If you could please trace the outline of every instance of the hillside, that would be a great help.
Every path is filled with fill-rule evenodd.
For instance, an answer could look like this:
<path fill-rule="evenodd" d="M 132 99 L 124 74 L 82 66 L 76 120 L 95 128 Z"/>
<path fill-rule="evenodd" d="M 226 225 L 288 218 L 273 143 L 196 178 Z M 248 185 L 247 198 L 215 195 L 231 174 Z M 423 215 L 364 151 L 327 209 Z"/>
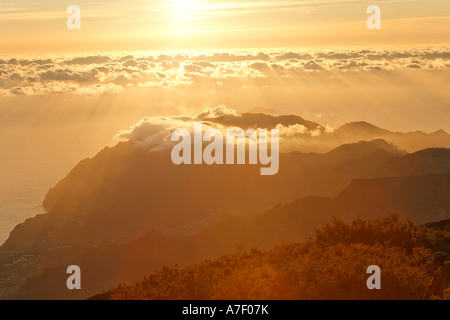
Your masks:
<path fill-rule="evenodd" d="M 93 158 L 82 161 L 46 195 L 43 205 L 49 210 L 48 214 L 30 219 L 15 228 L 0 250 L 11 250 L 79 244 L 94 244 L 103 241 L 125 242 L 142 234 L 151 228 L 159 232 L 174 235 L 190 234 L 216 221 L 239 213 L 264 211 L 277 204 L 290 202 L 298 198 L 310 195 L 332 196 L 340 192 L 355 178 L 372 177 L 377 170 L 405 153 L 381 140 L 363 142 L 341 147 L 324 154 L 312 154 L 292 153 L 280 155 L 280 170 L 276 176 L 260 176 L 258 165 L 234 166 L 173 166 L 168 152 L 148 152 L 130 142 L 120 143 L 113 148 L 106 148 Z M 173 201 L 174 194 L 177 200 Z"/>
<path fill-rule="evenodd" d="M 408 175 L 414 174 L 419 175 L 429 173 L 429 168 L 433 168 L 433 173 L 444 173 L 450 171 L 450 149 L 440 148 L 431 148 L 419 151 L 394 160 L 390 163 L 382 168 L 377 172 L 377 176 L 383 177 L 388 177 Z"/>
<path fill-rule="evenodd" d="M 435 285 L 436 278 L 442 269 L 445 260 L 437 261 L 429 247 L 429 234 L 437 231 L 437 225 L 420 227 L 408 222 L 399 221 L 396 216 L 380 220 L 370 221 L 356 220 L 347 225 L 338 219 L 316 231 L 315 239 L 296 244 L 292 243 L 279 246 L 269 251 L 265 251 L 255 248 L 220 257 L 214 260 L 205 261 L 183 268 L 166 266 L 148 275 L 134 285 L 120 285 L 116 288 L 92 297 L 93 300 L 176 299 L 341 299 L 411 299 L 450 298 L 450 283 L 440 287 Z M 375 263 L 380 266 L 382 273 L 382 290 L 367 290 L 365 268 Z M 450 250 L 446 255 L 446 259 L 450 261 Z M 448 224 L 449 220 L 440 224 Z"/>
<path fill-rule="evenodd" d="M 280 172 L 274 176 L 261 176 L 257 165 L 235 166 L 176 166 L 171 163 L 169 151 L 149 151 L 134 142 L 122 142 L 111 148 L 105 148 L 94 157 L 82 161 L 45 196 L 44 203 L 49 212 L 32 218 L 16 226 L 5 243 L 0 248 L 0 297 L 47 297 L 85 298 L 89 294 L 107 289 L 121 281 L 135 281 L 151 270 L 172 263 L 186 264 L 232 252 L 236 245 L 257 246 L 267 249 L 286 241 L 301 241 L 334 215 L 339 216 L 346 220 L 357 218 L 380 218 L 395 212 L 418 223 L 430 222 L 449 217 L 449 184 L 448 173 L 449 154 L 447 149 L 429 149 L 411 155 L 382 139 L 343 145 L 323 154 L 294 152 L 280 154 Z M 83 266 L 92 280 L 82 293 L 75 296 L 60 286 L 61 267 L 74 261 Z M 283 121 L 286 125 L 303 119 L 269 117 L 263 121 Z M 248 120 L 250 126 L 252 118 L 247 116 L 238 121 Z"/>
<path fill-rule="evenodd" d="M 244 129 L 260 127 L 261 128 L 273 128 L 280 124 L 285 127 L 294 126 L 302 126 L 311 132 L 316 130 L 317 134 L 312 135 L 302 134 L 297 135 L 297 139 L 295 147 L 289 151 L 301 150 L 304 152 L 317 152 L 324 153 L 343 144 L 354 143 L 360 141 L 368 141 L 378 139 L 382 139 L 397 146 L 402 150 L 405 150 L 410 153 L 429 148 L 450 148 L 450 136 L 445 130 L 439 130 L 430 133 L 426 133 L 421 131 L 409 132 L 396 132 L 385 129 L 364 121 L 358 121 L 347 123 L 333 130 L 327 130 L 326 126 L 312 121 L 307 120 L 297 115 L 283 115 L 277 116 L 258 113 L 243 113 L 245 114 L 234 115 L 230 114 L 221 116 L 204 118 L 204 120 L 213 122 L 228 126 L 237 126 Z"/>
<path fill-rule="evenodd" d="M 193 235 L 185 237 L 167 237 L 151 231 L 125 244 L 109 243 L 87 248 L 77 256 L 76 261 L 86 272 L 90 280 L 85 286 L 82 293 L 72 293 L 57 285 L 62 281 L 53 275 L 62 273 L 64 267 L 55 266 L 46 270 L 43 274 L 28 280 L 18 293 L 19 297 L 34 298 L 38 296 L 67 298 L 86 297 L 86 293 L 93 293 L 104 290 L 120 282 L 131 283 L 142 277 L 147 273 L 164 265 L 178 264 L 183 266 L 224 254 L 233 252 L 238 245 L 248 248 L 255 246 L 267 250 L 285 242 L 299 242 L 314 235 L 314 231 L 334 216 L 350 221 L 357 219 L 380 219 L 397 211 L 402 218 L 409 218 L 419 223 L 439 220 L 443 218 L 450 218 L 450 205 L 448 195 L 450 191 L 450 173 L 390 178 L 380 178 L 369 180 L 357 180 L 335 198 L 319 197 L 309 197 L 297 200 L 287 205 L 279 205 L 267 211 L 254 214 L 244 214 L 224 219 Z M 404 196 L 398 197 L 400 190 L 404 190 Z M 426 194 L 420 186 L 426 187 Z M 44 283 L 48 285 L 42 289 Z"/>
<path fill-rule="evenodd" d="M 383 139 L 398 146 L 402 149 L 413 152 L 428 148 L 450 147 L 450 135 L 442 129 L 429 134 L 421 131 L 409 132 L 405 133 L 401 132 L 394 132 L 380 128 L 372 124 L 363 121 L 344 124 L 332 133 L 333 139 L 343 142 L 346 141 L 353 141 L 379 139 Z"/>

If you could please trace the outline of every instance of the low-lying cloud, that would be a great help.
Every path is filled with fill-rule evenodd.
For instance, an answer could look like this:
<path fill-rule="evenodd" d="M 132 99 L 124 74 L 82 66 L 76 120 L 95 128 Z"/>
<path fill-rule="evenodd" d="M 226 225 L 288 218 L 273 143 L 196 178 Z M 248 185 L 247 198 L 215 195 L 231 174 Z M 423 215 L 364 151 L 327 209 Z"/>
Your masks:
<path fill-rule="evenodd" d="M 134 87 L 168 87 L 189 86 L 206 81 L 213 82 L 220 86 L 228 82 L 260 81 L 279 78 L 297 81 L 319 74 L 328 77 L 350 72 L 364 73 L 425 70 L 444 70 L 449 69 L 450 49 L 375 50 L 329 51 L 297 52 L 292 51 L 282 52 L 216 52 L 201 54 L 126 55 L 122 56 L 103 55 L 72 57 L 50 57 L 35 59 L 0 59 L 0 95 L 37 95 L 68 92 L 83 94 L 95 94 L 107 92 L 118 92 Z"/>
<path fill-rule="evenodd" d="M 187 129 L 192 135 L 195 121 L 203 121 L 203 131 L 210 129 L 219 129 L 225 137 L 226 129 L 241 129 L 245 131 L 248 129 L 279 129 L 280 146 L 282 151 L 291 151 L 301 149 L 299 145 L 322 135 L 332 133 L 333 129 L 322 127 L 321 125 L 307 121 L 298 116 L 274 116 L 263 114 L 250 114 L 252 113 L 239 114 L 234 110 L 223 105 L 213 108 L 208 108 L 201 112 L 195 115 L 166 116 L 146 117 L 131 127 L 118 133 L 115 137 L 115 139 L 134 142 L 138 145 L 146 148 L 151 151 L 168 149 L 174 145 L 170 139 L 172 132 L 177 129 Z"/>

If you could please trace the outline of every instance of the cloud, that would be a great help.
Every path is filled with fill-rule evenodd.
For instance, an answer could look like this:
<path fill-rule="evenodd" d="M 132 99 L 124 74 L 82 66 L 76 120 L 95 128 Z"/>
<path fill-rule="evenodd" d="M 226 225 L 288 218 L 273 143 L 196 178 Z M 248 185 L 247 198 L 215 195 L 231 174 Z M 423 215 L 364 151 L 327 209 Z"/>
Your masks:
<path fill-rule="evenodd" d="M 175 129 L 188 129 L 192 134 L 193 130 L 194 121 L 201 121 L 206 118 L 210 119 L 225 115 L 237 115 L 236 111 L 228 108 L 222 105 L 215 108 L 209 108 L 193 116 L 177 116 L 155 117 L 146 117 L 140 120 L 139 122 L 128 129 L 120 132 L 115 136 L 115 139 L 130 141 L 134 142 L 139 146 L 143 146 L 147 148 L 151 151 L 166 149 L 174 144 L 170 141 L 170 136 Z M 224 131 L 224 127 L 222 125 L 211 122 L 203 122 L 203 130 L 214 128 Z"/>
<path fill-rule="evenodd" d="M 255 62 L 250 65 L 250 68 L 254 69 L 261 72 L 265 72 L 269 70 L 270 70 L 270 66 L 263 62 Z"/>
<path fill-rule="evenodd" d="M 302 135 L 308 132 L 308 130 L 305 126 L 300 124 L 296 124 L 288 126 L 283 126 L 282 124 L 278 124 L 275 129 L 279 129 L 280 135 L 281 136 L 287 136 Z"/>
<path fill-rule="evenodd" d="M 313 139 L 318 137 L 324 133 L 332 133 L 333 129 L 314 124 L 314 127 L 309 128 L 302 123 L 295 123 L 295 121 L 305 122 L 302 118 L 297 116 L 273 116 L 265 114 L 239 114 L 234 110 L 223 105 L 213 108 L 208 108 L 201 112 L 195 115 L 167 116 L 146 117 L 142 119 L 137 123 L 129 128 L 118 133 L 115 137 L 115 139 L 134 142 L 137 146 L 146 148 L 150 151 L 167 150 L 171 148 L 176 142 L 172 142 L 170 138 L 173 131 L 177 129 L 187 129 L 192 135 L 194 126 L 194 121 L 202 121 L 203 131 L 213 128 L 221 131 L 224 137 L 226 136 L 226 129 L 240 129 L 244 131 L 251 128 L 256 130 L 263 129 L 279 129 L 280 144 L 283 152 L 287 151 L 298 150 L 300 144 L 304 143 L 304 139 Z M 271 125 L 267 125 L 267 118 L 272 120 Z M 244 121 L 238 122 L 234 121 L 241 118 Z M 224 117 L 230 121 L 223 121 Z M 247 123 L 255 123 L 251 126 Z M 247 124 L 240 127 L 239 124 Z M 259 122 L 254 119 L 260 119 Z M 262 126 L 258 124 L 266 124 Z"/>
<path fill-rule="evenodd" d="M 234 116 L 239 117 L 238 113 L 234 110 L 226 107 L 227 106 L 222 105 L 215 108 L 208 108 L 206 109 L 202 112 L 198 114 L 193 117 L 194 120 L 199 121 L 206 119 L 219 118 L 217 117 L 228 116 Z"/>
<path fill-rule="evenodd" d="M 124 67 L 136 67 L 138 64 L 138 62 L 132 59 L 130 59 L 126 61 L 122 64 Z"/>
<path fill-rule="evenodd" d="M 218 87 L 229 88 L 238 86 L 244 88 L 270 86 L 279 83 L 280 79 L 288 79 L 292 83 L 305 84 L 318 81 L 325 83 L 329 80 L 331 75 L 339 80 L 339 73 L 351 72 L 365 74 L 385 72 L 436 72 L 447 69 L 450 61 L 450 50 L 446 48 L 434 49 L 426 49 L 376 50 L 307 51 L 229 52 L 216 52 L 192 54 L 128 55 L 116 56 L 104 55 L 82 56 L 68 58 L 56 56 L 24 59 L 12 58 L 0 60 L 0 88 L 3 95 L 15 95 L 20 92 L 25 95 L 38 95 L 65 92 L 79 94 L 100 94 L 114 86 L 120 86 L 124 90 L 147 87 L 166 88 L 186 87 L 196 91 L 199 87 Z M 77 83 L 76 87 L 68 83 Z M 89 90 L 84 87 L 93 86 Z"/>
<path fill-rule="evenodd" d="M 172 131 L 178 128 L 185 128 L 187 124 L 183 121 L 169 117 L 147 117 L 140 120 L 138 123 L 127 130 L 123 131 L 116 135 L 115 139 L 128 140 L 151 147 L 162 144 L 162 143 L 166 142 Z"/>
<path fill-rule="evenodd" d="M 202 54 L 190 58 L 191 60 L 196 61 L 221 62 L 233 62 L 252 61 L 256 60 L 267 61 L 271 59 L 271 55 L 261 52 L 254 54 L 245 54 L 223 53 L 214 53 L 207 55 Z"/>
<path fill-rule="evenodd" d="M 414 69 L 420 69 L 421 67 L 420 65 L 416 64 L 411 64 L 407 65 L 407 68 Z"/>
<path fill-rule="evenodd" d="M 95 69 L 93 69 L 87 72 L 75 72 L 69 69 L 58 69 L 54 70 L 50 70 L 39 74 L 40 80 L 43 81 L 66 81 L 87 82 L 96 82 L 99 71 Z"/>
<path fill-rule="evenodd" d="M 68 60 L 67 60 L 62 63 L 69 65 L 82 65 L 99 64 L 103 64 L 110 61 L 110 57 L 106 56 L 89 56 L 85 57 L 78 57 Z"/>
<path fill-rule="evenodd" d="M 19 64 L 23 66 L 32 65 L 30 64 L 42 65 L 51 64 L 53 63 L 52 59 L 44 59 L 30 60 L 24 59 L 26 60 L 22 60 L 18 61 Z"/>
<path fill-rule="evenodd" d="M 23 95 L 24 93 L 24 92 L 22 88 L 12 88 L 11 91 L 12 94 L 15 95 Z"/>
<path fill-rule="evenodd" d="M 303 66 L 305 70 L 311 70 L 316 71 L 323 70 L 323 67 L 314 61 L 312 60 L 310 61 L 309 61 Z"/>
<path fill-rule="evenodd" d="M 312 55 L 305 53 L 287 52 L 284 53 L 276 54 L 274 58 L 279 61 L 291 59 L 304 60 L 312 59 L 313 57 Z"/>

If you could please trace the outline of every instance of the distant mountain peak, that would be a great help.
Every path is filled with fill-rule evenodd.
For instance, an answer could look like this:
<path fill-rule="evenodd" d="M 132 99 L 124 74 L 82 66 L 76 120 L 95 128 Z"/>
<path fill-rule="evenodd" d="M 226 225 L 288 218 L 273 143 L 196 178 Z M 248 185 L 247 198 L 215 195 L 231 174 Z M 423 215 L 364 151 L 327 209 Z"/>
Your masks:
<path fill-rule="evenodd" d="M 207 118 L 203 120 L 223 124 L 221 125 L 236 126 L 243 128 L 257 127 L 261 128 L 270 129 L 275 128 L 279 124 L 286 126 L 290 126 L 298 124 L 303 125 L 310 130 L 314 130 L 318 128 L 324 128 L 319 123 L 313 122 L 305 119 L 300 116 L 296 115 L 281 115 L 277 116 L 260 113 L 244 113 L 240 115 L 226 115 L 213 118 Z"/>
<path fill-rule="evenodd" d="M 363 127 L 364 125 L 365 127 L 380 128 L 368 122 L 364 121 L 353 121 L 355 122 L 350 122 L 346 124 L 342 125 L 345 126 L 359 126 Z"/>
<path fill-rule="evenodd" d="M 442 157 L 449 158 L 450 160 L 450 149 L 448 148 L 426 148 L 428 149 L 421 150 L 414 153 L 408 155 L 409 158 L 428 157 Z"/>
<path fill-rule="evenodd" d="M 449 135 L 445 130 L 441 129 L 440 129 L 436 131 L 431 133 L 433 135 Z"/>
<path fill-rule="evenodd" d="M 391 133 L 389 130 L 383 129 L 379 127 L 365 121 L 355 121 L 357 122 L 353 122 L 347 123 L 343 125 L 336 130 L 337 132 L 346 133 L 350 133 L 352 132 L 356 134 L 362 134 L 360 133 L 377 135 L 382 134 L 387 134 Z"/>
<path fill-rule="evenodd" d="M 377 150 L 383 151 L 397 155 L 405 155 L 407 152 L 401 150 L 395 145 L 390 143 L 383 139 L 376 139 L 368 141 L 361 141 L 353 143 L 344 144 L 330 151 L 329 154 L 344 153 L 359 153 L 361 154 Z"/>

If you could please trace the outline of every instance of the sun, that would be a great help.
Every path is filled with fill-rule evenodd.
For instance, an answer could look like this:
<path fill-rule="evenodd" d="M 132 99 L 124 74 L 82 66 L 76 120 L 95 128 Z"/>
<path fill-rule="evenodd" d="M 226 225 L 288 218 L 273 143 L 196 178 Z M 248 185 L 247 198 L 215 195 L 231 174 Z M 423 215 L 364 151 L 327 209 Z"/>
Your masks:
<path fill-rule="evenodd" d="M 196 11 L 197 8 L 199 4 L 197 0 L 172 0 L 175 11 L 180 15 L 188 15 L 194 11 Z"/>
<path fill-rule="evenodd" d="M 170 16 L 171 24 L 171 32 L 178 34 L 188 34 L 200 29 L 201 28 L 202 12 L 204 9 L 204 2 L 201 0 L 170 0 L 170 7 L 171 12 Z"/>

